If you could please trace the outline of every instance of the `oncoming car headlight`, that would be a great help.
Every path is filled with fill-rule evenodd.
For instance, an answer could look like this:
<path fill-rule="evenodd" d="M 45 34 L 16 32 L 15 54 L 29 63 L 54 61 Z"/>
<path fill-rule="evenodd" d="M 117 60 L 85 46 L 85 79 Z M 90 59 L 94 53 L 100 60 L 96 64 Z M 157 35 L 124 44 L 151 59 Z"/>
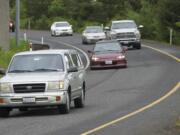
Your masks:
<path fill-rule="evenodd" d="M 56 81 L 52 82 L 48 82 L 48 90 L 55 90 L 64 89 L 64 81 Z"/>
<path fill-rule="evenodd" d="M 10 83 L 0 83 L 0 93 L 10 93 L 11 91 L 11 87 Z"/>

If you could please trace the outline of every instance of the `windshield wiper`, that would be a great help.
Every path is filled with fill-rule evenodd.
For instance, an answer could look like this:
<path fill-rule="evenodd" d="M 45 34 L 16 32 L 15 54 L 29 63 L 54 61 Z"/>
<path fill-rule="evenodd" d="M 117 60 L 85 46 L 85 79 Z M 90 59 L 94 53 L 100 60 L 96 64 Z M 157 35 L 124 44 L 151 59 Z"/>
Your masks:
<path fill-rule="evenodd" d="M 7 73 L 20 73 L 29 72 L 33 72 L 30 70 L 12 70 Z"/>
<path fill-rule="evenodd" d="M 46 71 L 60 71 L 60 69 L 55 69 L 51 68 L 53 69 L 49 68 L 41 68 L 33 70 L 33 72 L 36 71 L 34 72 L 38 71 L 36 72 L 41 71 L 43 71 L 41 72 Z"/>

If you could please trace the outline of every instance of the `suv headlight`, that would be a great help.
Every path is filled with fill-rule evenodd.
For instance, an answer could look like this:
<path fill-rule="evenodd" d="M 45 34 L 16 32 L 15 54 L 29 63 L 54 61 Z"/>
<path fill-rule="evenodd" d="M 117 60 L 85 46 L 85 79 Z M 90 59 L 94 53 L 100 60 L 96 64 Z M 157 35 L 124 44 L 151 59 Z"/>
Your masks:
<path fill-rule="evenodd" d="M 48 90 L 57 90 L 64 89 L 64 81 L 56 81 L 52 82 L 48 82 Z"/>
<path fill-rule="evenodd" d="M 8 93 L 12 92 L 11 88 L 11 84 L 9 83 L 0 83 L 0 93 Z"/>

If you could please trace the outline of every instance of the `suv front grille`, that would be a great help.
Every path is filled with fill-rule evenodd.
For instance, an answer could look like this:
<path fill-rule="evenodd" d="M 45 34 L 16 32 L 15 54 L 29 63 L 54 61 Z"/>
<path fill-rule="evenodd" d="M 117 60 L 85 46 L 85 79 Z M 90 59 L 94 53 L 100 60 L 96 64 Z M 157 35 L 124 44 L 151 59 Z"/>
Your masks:
<path fill-rule="evenodd" d="M 44 92 L 45 90 L 45 83 L 40 83 L 36 84 L 14 84 L 13 87 L 15 93 L 29 93 Z"/>
<path fill-rule="evenodd" d="M 119 33 L 117 34 L 117 38 L 136 38 L 135 34 L 132 32 L 128 32 L 126 33 Z"/>

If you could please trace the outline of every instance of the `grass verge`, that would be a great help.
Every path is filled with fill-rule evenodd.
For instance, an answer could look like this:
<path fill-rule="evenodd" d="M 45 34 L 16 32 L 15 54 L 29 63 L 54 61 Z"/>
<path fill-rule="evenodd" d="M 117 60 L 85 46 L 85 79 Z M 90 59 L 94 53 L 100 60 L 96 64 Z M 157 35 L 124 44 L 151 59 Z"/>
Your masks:
<path fill-rule="evenodd" d="M 180 116 L 176 122 L 176 127 L 180 129 Z"/>

